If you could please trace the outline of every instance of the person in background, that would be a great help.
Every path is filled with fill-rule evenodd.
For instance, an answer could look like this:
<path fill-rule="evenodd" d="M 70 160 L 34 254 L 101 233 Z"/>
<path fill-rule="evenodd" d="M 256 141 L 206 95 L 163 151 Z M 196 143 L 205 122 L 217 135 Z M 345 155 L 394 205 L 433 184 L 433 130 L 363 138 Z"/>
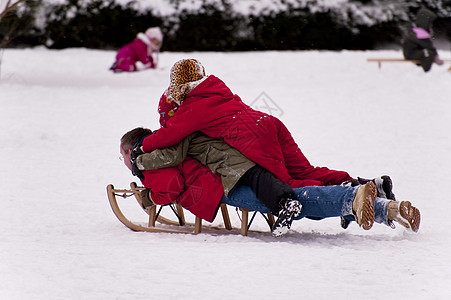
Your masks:
<path fill-rule="evenodd" d="M 432 29 L 433 23 L 437 16 L 431 11 L 425 8 L 421 8 L 417 13 L 416 18 L 416 24 L 403 39 L 402 47 L 404 58 L 408 60 L 414 60 L 419 61 L 418 65 L 422 67 L 425 72 L 428 72 L 431 68 L 432 64 L 435 63 L 439 65 L 443 65 L 444 61 L 440 58 L 436 49 L 432 41 L 433 30 Z"/>
<path fill-rule="evenodd" d="M 156 69 L 158 62 L 158 56 L 163 40 L 163 35 L 159 27 L 149 27 L 145 33 L 138 33 L 137 37 L 130 43 L 119 49 L 116 56 L 116 60 L 110 68 L 114 73 L 123 72 L 133 72 L 138 71 L 137 62 L 143 63 L 142 69 L 149 69 L 147 68 Z"/>

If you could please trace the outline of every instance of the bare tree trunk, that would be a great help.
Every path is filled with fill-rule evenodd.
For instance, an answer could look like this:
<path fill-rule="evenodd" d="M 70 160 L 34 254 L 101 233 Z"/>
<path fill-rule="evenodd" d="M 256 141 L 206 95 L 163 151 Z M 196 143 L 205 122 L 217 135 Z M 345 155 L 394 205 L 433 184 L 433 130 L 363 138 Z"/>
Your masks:
<path fill-rule="evenodd" d="M 0 49 L 0 83 L 1 81 L 1 75 L 2 65 L 3 53 L 4 51 L 1 47 Z"/>
<path fill-rule="evenodd" d="M 1 0 L 0 13 L 0 21 L 4 15 L 6 15 L 7 12 L 13 9 L 19 4 L 22 2 L 24 2 L 27 0 L 15 0 L 17 1 L 9 0 Z"/>
<path fill-rule="evenodd" d="M 21 3 L 27 1 L 25 0 L 0 0 L 0 21 L 7 13 L 15 8 Z M 4 48 L 8 42 L 8 39 L 4 40 L 0 40 L 0 80 L 1 78 L 1 71 L 3 56 Z"/>

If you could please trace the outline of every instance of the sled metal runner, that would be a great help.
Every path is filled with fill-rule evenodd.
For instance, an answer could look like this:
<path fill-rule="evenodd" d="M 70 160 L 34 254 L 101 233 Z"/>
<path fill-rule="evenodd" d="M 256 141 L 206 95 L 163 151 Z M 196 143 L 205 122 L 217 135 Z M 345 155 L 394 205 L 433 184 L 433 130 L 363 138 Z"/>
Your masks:
<path fill-rule="evenodd" d="M 250 222 L 248 216 L 249 210 L 240 208 L 241 214 L 241 230 L 233 229 L 230 220 L 226 204 L 221 204 L 220 208 L 225 227 L 219 226 L 206 225 L 202 226 L 202 219 L 196 216 L 194 223 L 189 223 L 185 221 L 184 211 L 181 205 L 175 203 L 163 206 L 157 205 L 152 206 L 152 208 L 143 210 L 149 216 L 148 225 L 140 225 L 128 219 L 122 211 L 118 203 L 118 198 L 126 199 L 131 197 L 135 198 L 141 208 L 143 208 L 141 198 L 141 192 L 146 188 L 137 186 L 136 182 L 132 182 L 129 189 L 115 189 L 111 183 L 107 187 L 107 193 L 110 205 L 115 215 L 125 226 L 134 231 L 164 233 L 197 234 L 203 232 L 213 234 L 221 234 L 228 233 L 239 234 L 246 236 L 250 230 L 250 226 L 257 212 L 254 212 Z M 161 215 L 163 207 L 169 207 L 172 212 L 176 216 L 177 221 L 172 220 Z M 274 217 L 269 214 L 266 216 L 262 214 L 270 227 L 274 224 Z M 260 232 L 254 230 L 251 232 Z M 161 224 L 157 226 L 157 222 Z"/>

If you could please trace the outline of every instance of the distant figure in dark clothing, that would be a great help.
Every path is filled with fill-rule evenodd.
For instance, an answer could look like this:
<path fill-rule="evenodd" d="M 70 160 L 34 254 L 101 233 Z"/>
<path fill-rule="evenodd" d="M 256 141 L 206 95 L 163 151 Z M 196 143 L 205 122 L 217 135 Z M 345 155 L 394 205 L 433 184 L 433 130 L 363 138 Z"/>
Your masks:
<path fill-rule="evenodd" d="M 426 73 L 428 72 L 434 62 L 439 65 L 445 63 L 440 58 L 435 47 L 433 45 L 431 37 L 433 33 L 432 29 L 432 25 L 437 16 L 431 11 L 425 8 L 421 8 L 417 13 L 416 18 L 416 25 L 404 38 L 402 48 L 403 46 L 403 54 L 405 59 L 412 60 L 418 60 L 420 65 Z"/>

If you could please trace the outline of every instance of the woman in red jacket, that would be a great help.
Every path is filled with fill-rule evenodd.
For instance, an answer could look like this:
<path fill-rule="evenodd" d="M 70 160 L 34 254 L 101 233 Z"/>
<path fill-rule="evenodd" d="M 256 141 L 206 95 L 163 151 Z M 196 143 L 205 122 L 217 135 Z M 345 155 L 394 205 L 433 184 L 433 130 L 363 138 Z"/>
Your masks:
<path fill-rule="evenodd" d="M 158 111 L 162 128 L 155 134 L 146 138 L 143 142 L 143 152 L 150 152 L 155 149 L 164 148 L 180 142 L 183 138 L 195 131 L 200 131 L 209 136 L 222 139 L 259 165 L 273 173 L 277 178 L 293 187 L 337 185 L 352 181 L 354 185 L 367 183 L 366 179 L 353 179 L 347 172 L 332 170 L 325 167 L 315 167 L 311 165 L 300 149 L 283 123 L 275 117 L 253 109 L 242 102 L 239 96 L 232 93 L 225 83 L 213 75 L 206 76 L 204 67 L 200 62 L 194 59 L 184 59 L 175 63 L 171 70 L 169 87 L 163 94 L 160 100 Z M 372 180 L 376 183 L 379 197 L 395 200 L 395 196 L 392 192 L 392 183 L 390 177 L 382 176 Z M 345 229 L 350 222 L 342 218 L 342 225 Z"/>

